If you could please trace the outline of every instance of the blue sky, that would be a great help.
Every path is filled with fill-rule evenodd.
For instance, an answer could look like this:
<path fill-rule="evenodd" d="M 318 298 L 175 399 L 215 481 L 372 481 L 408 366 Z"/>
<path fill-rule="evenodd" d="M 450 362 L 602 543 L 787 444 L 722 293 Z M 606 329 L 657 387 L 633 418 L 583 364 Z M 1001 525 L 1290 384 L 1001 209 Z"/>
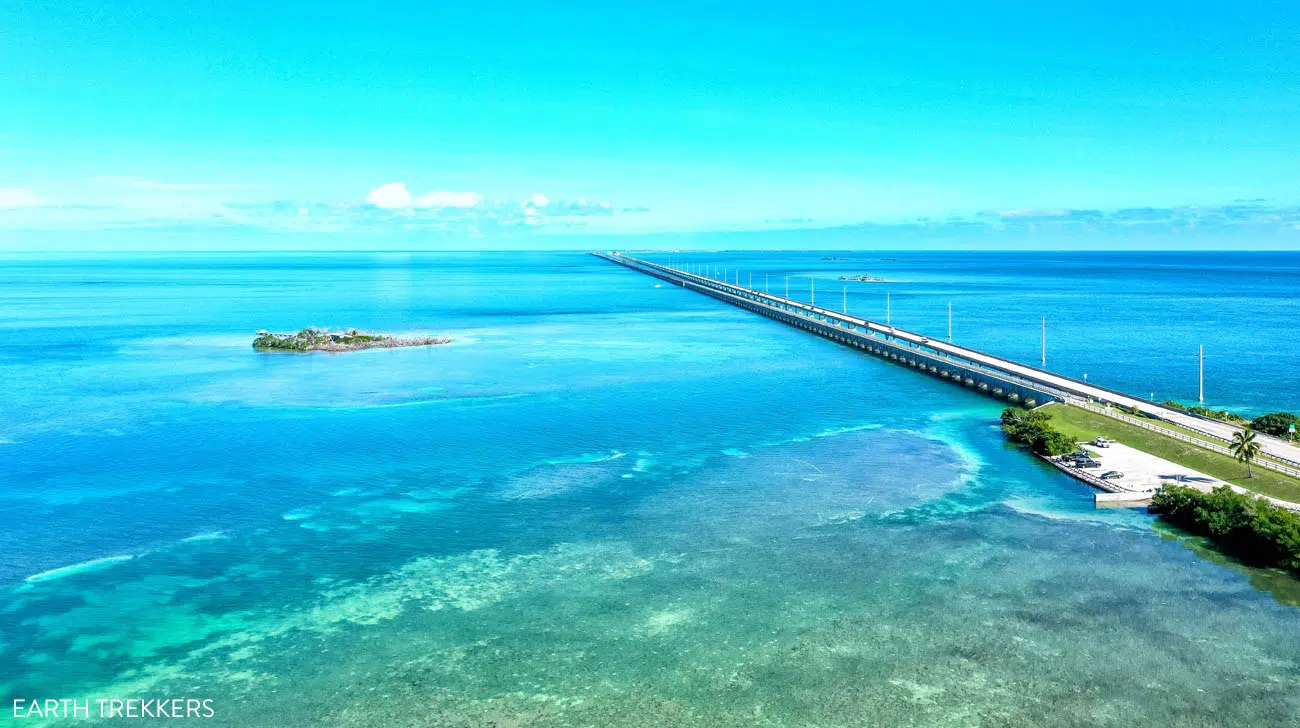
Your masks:
<path fill-rule="evenodd" d="M 1085 245 L 1119 246 L 1136 224 L 1176 242 L 1243 238 L 1262 247 L 1294 246 L 1300 237 L 1300 6 L 1295 3 L 1035 3 L 820 3 L 389 3 L 368 7 L 296 2 L 10 2 L 0 29 L 0 244 L 12 248 L 74 239 L 94 248 L 197 235 L 205 248 L 247 246 L 263 232 L 313 240 L 376 237 L 396 247 L 547 246 L 549 241 L 612 233 L 740 231 L 868 225 L 936 229 L 942 238 L 1033 229 L 1048 248 L 1058 228 Z"/>

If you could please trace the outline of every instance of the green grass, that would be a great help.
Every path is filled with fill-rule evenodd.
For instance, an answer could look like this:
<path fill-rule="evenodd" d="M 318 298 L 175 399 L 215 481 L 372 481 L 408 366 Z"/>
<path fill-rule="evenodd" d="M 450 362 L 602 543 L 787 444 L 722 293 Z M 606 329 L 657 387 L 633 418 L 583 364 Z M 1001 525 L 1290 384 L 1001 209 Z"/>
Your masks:
<path fill-rule="evenodd" d="M 1294 502 L 1300 502 L 1300 480 L 1255 465 L 1253 478 L 1248 478 L 1246 466 L 1229 456 L 1209 451 L 1191 444 L 1077 407 L 1061 404 L 1051 404 L 1042 410 L 1051 415 L 1052 427 L 1080 441 L 1092 440 L 1099 436 L 1104 436 L 1147 453 L 1173 462 L 1258 493 Z"/>
<path fill-rule="evenodd" d="M 1192 437 L 1200 441 L 1222 446 L 1227 446 L 1224 441 L 1213 438 L 1202 433 L 1171 422 L 1153 418 L 1145 418 L 1139 415 L 1117 412 L 1117 414 L 1124 414 L 1141 419 L 1147 419 L 1151 424 Z M 1261 454 L 1261 459 L 1284 465 L 1289 464 L 1267 455 Z M 1300 457 L 1300 448 L 1297 449 L 1293 456 Z"/>

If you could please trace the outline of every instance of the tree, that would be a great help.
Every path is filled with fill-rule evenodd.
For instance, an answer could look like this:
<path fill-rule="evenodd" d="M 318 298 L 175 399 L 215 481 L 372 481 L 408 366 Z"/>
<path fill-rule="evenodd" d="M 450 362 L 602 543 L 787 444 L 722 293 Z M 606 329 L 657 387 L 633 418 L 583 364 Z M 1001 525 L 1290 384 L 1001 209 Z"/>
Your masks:
<path fill-rule="evenodd" d="M 1253 472 L 1251 468 L 1251 462 L 1257 458 L 1261 451 L 1260 445 L 1257 441 L 1255 432 L 1248 427 L 1241 431 L 1235 433 L 1230 447 L 1233 454 L 1238 461 L 1247 465 L 1248 477 L 1253 478 Z"/>
<path fill-rule="evenodd" d="M 1001 420 L 1003 431 L 1015 442 L 1032 445 L 1050 430 L 1050 415 L 1042 410 L 1025 410 L 1018 408 L 1008 408 L 1003 412 Z"/>
<path fill-rule="evenodd" d="M 1047 412 L 1038 409 L 1032 410 L 1027 410 L 1017 407 L 1009 407 L 1004 410 L 1001 417 L 1001 422 L 1006 430 L 1010 431 L 1036 425 L 1044 425 L 1050 421 L 1050 416 Z"/>
<path fill-rule="evenodd" d="M 1159 514 L 1165 520 L 1198 535 L 1208 536 L 1226 552 L 1248 563 L 1263 566 L 1278 566 L 1300 575 L 1300 515 L 1271 504 L 1264 499 L 1237 493 L 1225 484 L 1206 494 L 1181 486 L 1166 485 L 1153 495 L 1150 511 Z"/>
<path fill-rule="evenodd" d="M 1073 452 L 1078 448 L 1074 439 L 1060 432 L 1050 428 L 1047 428 L 1033 440 L 1032 445 L 1034 452 L 1043 455 L 1056 456 Z"/>
<path fill-rule="evenodd" d="M 1282 437 L 1287 436 L 1289 425 L 1300 424 L 1300 416 L 1285 412 L 1273 412 L 1257 418 L 1251 423 L 1252 429 L 1270 435 Z"/>

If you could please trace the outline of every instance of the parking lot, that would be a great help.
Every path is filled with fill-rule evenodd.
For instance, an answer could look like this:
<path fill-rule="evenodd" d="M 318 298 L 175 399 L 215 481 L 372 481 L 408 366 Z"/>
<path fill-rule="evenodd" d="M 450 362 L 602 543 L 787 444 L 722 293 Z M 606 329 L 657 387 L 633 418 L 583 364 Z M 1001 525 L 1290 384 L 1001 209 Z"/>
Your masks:
<path fill-rule="evenodd" d="M 1194 470 L 1148 454 L 1119 443 L 1111 443 L 1109 447 L 1103 448 L 1090 444 L 1081 445 L 1097 455 L 1095 459 L 1101 463 L 1101 467 L 1087 469 L 1088 474 L 1098 476 L 1111 470 L 1123 472 L 1125 477 L 1108 481 L 1128 491 L 1143 491 L 1156 489 L 1165 481 L 1177 481 L 1181 484 L 1205 490 L 1224 484 L 1224 482 Z"/>

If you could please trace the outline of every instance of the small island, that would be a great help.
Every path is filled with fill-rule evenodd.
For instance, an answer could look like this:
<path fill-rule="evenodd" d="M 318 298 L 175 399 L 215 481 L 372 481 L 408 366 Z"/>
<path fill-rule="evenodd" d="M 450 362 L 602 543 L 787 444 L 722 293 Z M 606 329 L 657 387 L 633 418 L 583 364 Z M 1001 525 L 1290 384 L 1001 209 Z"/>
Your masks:
<path fill-rule="evenodd" d="M 861 275 L 843 276 L 839 276 L 838 280 L 843 281 L 874 282 L 885 282 L 883 278 L 878 277 L 865 274 L 859 274 Z"/>
<path fill-rule="evenodd" d="M 449 343 L 451 339 L 443 337 L 424 337 L 404 338 L 361 332 L 354 328 L 343 332 L 331 332 L 326 329 L 306 328 L 296 333 L 286 334 L 276 334 L 260 329 L 253 343 L 253 349 L 261 351 L 284 351 L 307 352 L 313 351 L 344 352 L 375 348 L 390 348 L 439 345 Z"/>

